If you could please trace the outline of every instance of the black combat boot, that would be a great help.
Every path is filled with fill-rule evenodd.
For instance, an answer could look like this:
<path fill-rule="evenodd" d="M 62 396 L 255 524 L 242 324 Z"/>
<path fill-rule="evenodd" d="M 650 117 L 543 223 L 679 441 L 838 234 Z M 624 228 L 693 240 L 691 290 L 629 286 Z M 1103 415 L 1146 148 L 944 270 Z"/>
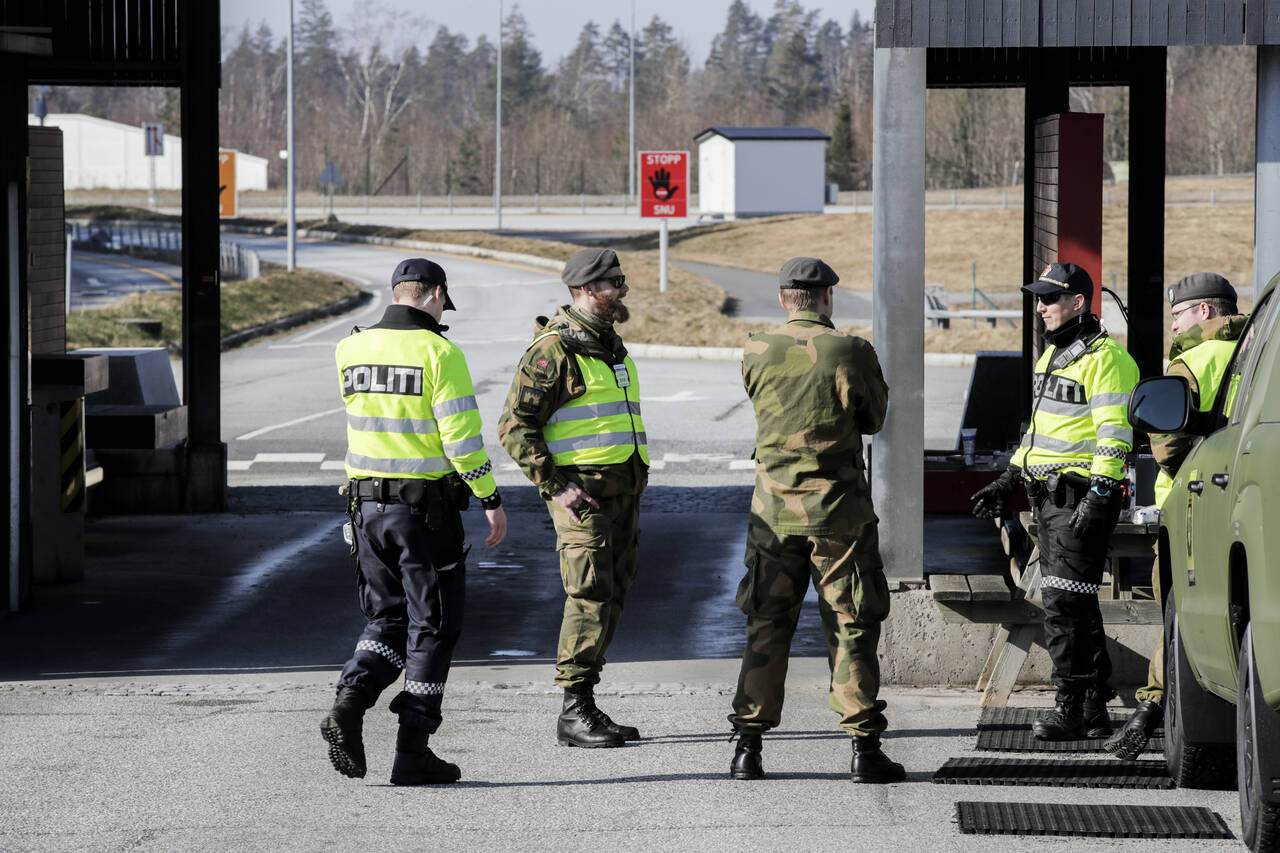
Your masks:
<path fill-rule="evenodd" d="M 737 744 L 733 760 L 731 764 L 730 777 L 737 780 L 751 780 L 763 778 L 764 774 L 762 763 L 762 735 L 758 732 L 744 732 L 738 731 L 732 736 L 737 738 Z"/>
<path fill-rule="evenodd" d="M 1085 697 L 1082 708 L 1082 727 L 1087 738 L 1100 738 L 1108 736 L 1113 732 L 1109 713 L 1106 707 L 1106 700 L 1099 696 L 1091 694 Z"/>
<path fill-rule="evenodd" d="M 1121 760 L 1134 760 L 1145 748 L 1147 743 L 1163 720 L 1163 709 L 1161 704 L 1151 700 L 1143 700 L 1123 726 L 1104 743 L 1104 749 Z"/>
<path fill-rule="evenodd" d="M 346 687 L 339 690 L 333 707 L 321 721 L 320 728 L 323 737 L 329 745 L 329 758 L 337 771 L 351 778 L 364 778 L 367 770 L 362 734 L 362 721 L 367 706 L 363 695 L 356 688 Z"/>
<path fill-rule="evenodd" d="M 596 708 L 591 685 L 578 685 L 565 689 L 563 709 L 558 719 L 557 738 L 560 745 L 590 748 L 623 746 L 626 740 L 616 727 L 611 728 L 607 717 Z"/>
<path fill-rule="evenodd" d="M 641 739 L 637 728 L 630 726 L 617 724 L 602 710 L 595 706 L 595 711 L 599 718 L 604 724 L 606 728 L 620 736 L 626 741 L 637 741 Z M 585 689 L 594 704 L 594 695 L 593 686 L 584 684 L 577 689 Z"/>
<path fill-rule="evenodd" d="M 438 758 L 428 746 L 429 734 L 425 729 L 407 726 L 402 723 L 398 728 L 395 756 L 390 778 L 392 785 L 419 785 L 455 783 L 461 776 L 458 766 Z"/>
<path fill-rule="evenodd" d="M 1043 740 L 1070 740 L 1079 739 L 1084 736 L 1084 723 L 1083 700 L 1078 697 L 1059 697 L 1054 708 L 1032 724 L 1032 730 L 1036 738 Z"/>
<path fill-rule="evenodd" d="M 852 737 L 852 758 L 850 768 L 852 782 L 878 784 L 904 781 L 906 774 L 903 765 L 892 761 L 882 752 L 878 735 Z"/>

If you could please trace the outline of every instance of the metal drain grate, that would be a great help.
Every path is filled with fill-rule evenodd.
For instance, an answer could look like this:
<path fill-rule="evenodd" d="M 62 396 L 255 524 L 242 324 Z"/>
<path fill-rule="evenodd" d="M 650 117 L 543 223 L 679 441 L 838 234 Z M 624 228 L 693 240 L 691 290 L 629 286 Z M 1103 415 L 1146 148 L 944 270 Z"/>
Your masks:
<path fill-rule="evenodd" d="M 1171 839 L 1176 838 L 1216 839 L 1233 837 L 1222 818 L 1212 810 L 1202 807 L 1111 805 L 1089 805 L 961 801 L 956 806 L 961 832 L 977 834 L 1081 836 L 1086 837 Z"/>
<path fill-rule="evenodd" d="M 1124 762 L 1108 760 L 1016 759 L 1009 758 L 965 757 L 949 759 L 933 776 L 934 783 L 976 785 L 1032 785 L 1066 787 L 1149 789 L 1170 789 L 1174 787 L 1163 761 L 1146 761 Z"/>
<path fill-rule="evenodd" d="M 1047 741 L 1036 739 L 1030 729 L 1031 723 L 1045 713 L 1046 708 L 1006 707 L 1002 708 L 983 708 L 979 722 L 976 749 L 989 751 L 1052 752 L 1103 752 L 1104 738 L 1090 738 L 1062 741 Z M 1163 753 L 1163 730 L 1161 727 L 1148 742 L 1144 752 Z M 1119 729 L 1128 718 L 1129 713 L 1124 711 L 1110 711 L 1110 716 L 1114 728 Z"/>

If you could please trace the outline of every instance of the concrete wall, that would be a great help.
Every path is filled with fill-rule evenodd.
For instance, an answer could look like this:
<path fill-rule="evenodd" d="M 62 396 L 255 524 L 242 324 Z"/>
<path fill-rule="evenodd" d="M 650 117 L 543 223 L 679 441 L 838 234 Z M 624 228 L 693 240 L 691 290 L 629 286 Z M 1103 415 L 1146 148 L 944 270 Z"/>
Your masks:
<path fill-rule="evenodd" d="M 142 128 L 79 114 L 49 114 L 44 126 L 61 128 L 64 139 L 64 181 L 66 189 L 148 189 L 150 185 L 150 159 L 156 159 L 156 189 L 181 189 L 181 137 L 166 133 L 164 137 L 164 155 L 154 158 L 146 158 Z M 267 159 L 240 152 L 237 158 L 237 182 L 239 190 L 267 190 Z M 39 125 L 39 119 L 29 114 L 28 125 Z"/>
<path fill-rule="evenodd" d="M 29 185 L 28 196 L 29 304 L 30 351 L 34 354 L 59 354 L 65 352 L 66 298 L 62 151 L 63 134 L 56 128 L 29 127 Z"/>
<path fill-rule="evenodd" d="M 722 136 L 712 135 L 699 144 L 699 168 L 698 209 L 702 213 L 730 216 L 734 215 L 735 195 L 734 169 L 735 145 Z"/>
<path fill-rule="evenodd" d="M 735 214 L 741 216 L 823 212 L 825 171 L 825 140 L 740 140 L 735 143 L 736 151 L 734 173 L 736 187 Z"/>

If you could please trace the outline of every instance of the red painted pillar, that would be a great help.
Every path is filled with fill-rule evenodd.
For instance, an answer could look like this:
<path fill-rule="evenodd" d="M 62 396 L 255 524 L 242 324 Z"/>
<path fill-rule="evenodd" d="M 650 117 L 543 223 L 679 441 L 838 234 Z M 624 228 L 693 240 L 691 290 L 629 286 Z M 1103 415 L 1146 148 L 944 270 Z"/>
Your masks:
<path fill-rule="evenodd" d="M 1061 113 L 1037 120 L 1035 134 L 1035 232 L 1036 254 L 1040 269 L 1054 261 L 1074 263 L 1088 271 L 1095 285 L 1092 312 L 1101 314 L 1102 245 L 1103 114 Z"/>

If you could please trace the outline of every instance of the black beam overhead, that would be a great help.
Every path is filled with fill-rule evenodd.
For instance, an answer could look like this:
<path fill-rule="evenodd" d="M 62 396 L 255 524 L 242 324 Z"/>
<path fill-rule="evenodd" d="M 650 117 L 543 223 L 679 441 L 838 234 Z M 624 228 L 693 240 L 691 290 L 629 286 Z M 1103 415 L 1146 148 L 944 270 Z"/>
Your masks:
<path fill-rule="evenodd" d="M 1166 47 L 1140 48 L 1141 59 L 1136 62 L 1129 102 L 1129 156 L 1127 269 L 1129 322 L 1128 349 L 1145 377 L 1159 376 L 1163 371 L 1163 341 L 1164 317 L 1163 281 L 1165 263 L 1166 87 Z"/>

